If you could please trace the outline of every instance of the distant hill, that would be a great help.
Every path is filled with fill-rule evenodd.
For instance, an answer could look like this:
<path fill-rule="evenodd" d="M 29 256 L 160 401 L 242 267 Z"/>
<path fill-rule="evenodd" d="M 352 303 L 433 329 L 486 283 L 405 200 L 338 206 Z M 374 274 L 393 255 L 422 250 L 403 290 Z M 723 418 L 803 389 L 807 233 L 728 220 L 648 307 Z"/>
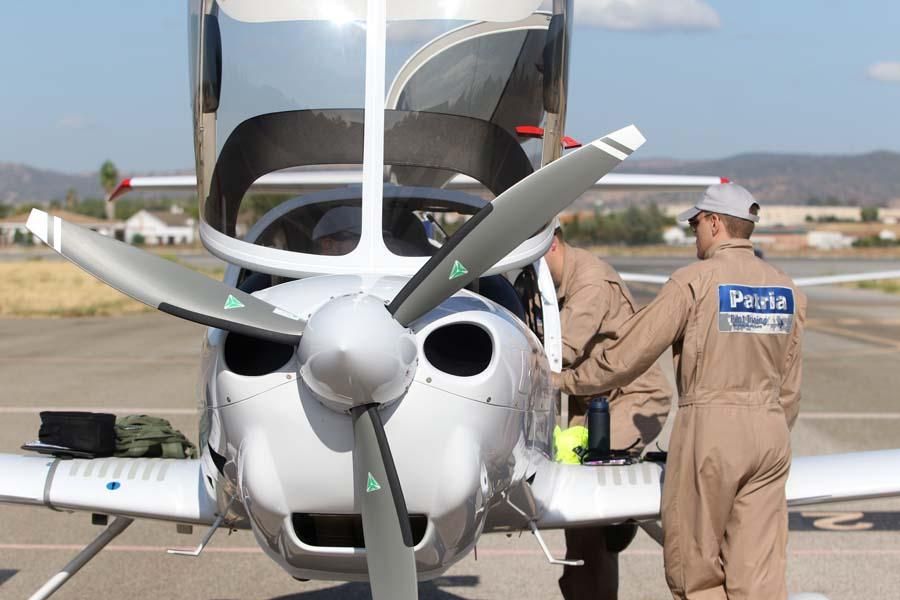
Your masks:
<path fill-rule="evenodd" d="M 763 153 L 743 154 L 717 160 L 683 161 L 668 159 L 654 159 L 627 161 L 618 167 L 617 172 L 667 173 L 723 176 L 744 185 L 762 201 L 789 204 L 802 204 L 811 198 L 832 199 L 848 204 L 871 205 L 900 204 L 900 153 L 880 151 L 861 155 L 820 155 Z M 73 187 L 81 199 L 103 195 L 97 174 L 68 174 L 35 168 L 22 164 L 0 163 L 0 204 L 13 204 L 29 202 L 48 203 L 53 200 L 63 200 L 68 189 Z M 577 204 L 588 207 L 598 199 L 607 204 L 654 201 L 660 203 L 685 200 L 686 194 L 634 193 L 587 194 Z"/>
<path fill-rule="evenodd" d="M 48 203 L 53 200 L 64 200 L 68 189 L 73 188 L 80 198 L 94 197 L 99 198 L 103 196 L 103 191 L 99 183 L 98 174 L 70 174 L 34 168 L 26 165 L 0 162 L 0 204 L 39 203 Z"/>
<path fill-rule="evenodd" d="M 900 203 L 900 153 L 879 151 L 861 155 L 822 155 L 762 153 L 738 155 L 718 160 L 680 161 L 666 159 L 625 161 L 615 172 L 627 172 L 714 175 L 726 177 L 746 187 L 762 201 L 789 204 L 802 204 L 814 197 L 823 200 L 831 198 L 843 203 L 860 205 Z M 616 199 L 642 199 L 650 196 L 645 194 L 620 194 Z M 657 202 L 666 198 L 656 193 Z M 684 196 L 679 194 L 671 197 L 683 200 Z"/>

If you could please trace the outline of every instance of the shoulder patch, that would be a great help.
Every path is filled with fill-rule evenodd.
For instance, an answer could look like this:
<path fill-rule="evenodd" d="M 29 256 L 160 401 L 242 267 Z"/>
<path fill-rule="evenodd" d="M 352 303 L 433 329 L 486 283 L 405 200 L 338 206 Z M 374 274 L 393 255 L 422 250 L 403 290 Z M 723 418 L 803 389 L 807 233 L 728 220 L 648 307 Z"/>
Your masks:
<path fill-rule="evenodd" d="M 719 308 L 718 319 L 719 331 L 764 334 L 789 334 L 792 329 L 795 308 L 794 291 L 789 287 L 762 287 L 733 284 L 719 284 L 718 289 Z"/>

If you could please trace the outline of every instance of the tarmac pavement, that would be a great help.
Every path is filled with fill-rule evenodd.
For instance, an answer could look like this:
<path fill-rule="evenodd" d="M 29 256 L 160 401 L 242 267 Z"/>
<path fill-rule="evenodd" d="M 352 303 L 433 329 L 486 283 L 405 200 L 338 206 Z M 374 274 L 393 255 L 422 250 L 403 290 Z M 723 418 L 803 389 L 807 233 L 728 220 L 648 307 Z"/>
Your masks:
<path fill-rule="evenodd" d="M 196 441 L 198 352 L 205 329 L 158 313 L 116 318 L 0 320 L 0 452 L 18 452 L 19 444 L 37 437 L 40 409 L 56 408 L 146 412 L 164 416 Z M 900 296 L 842 288 L 810 288 L 809 327 L 805 338 L 802 412 L 792 436 L 795 456 L 900 447 Z M 168 556 L 164 549 L 196 545 L 203 532 L 196 527 L 192 535 L 177 534 L 172 524 L 137 522 L 79 573 L 54 598 L 64 599 L 146 597 L 222 600 L 244 598 L 309 600 L 370 597 L 367 584 L 294 581 L 257 549 L 251 532 L 218 533 L 200 558 Z M 792 516 L 788 581 L 790 591 L 819 591 L 832 599 L 894 598 L 900 586 L 899 498 L 807 508 Z M 420 597 L 427 599 L 560 598 L 556 582 L 562 568 L 547 564 L 532 535 L 493 535 L 482 536 L 477 551 L 449 569 L 445 577 L 420 585 Z M 86 514 L 66 514 L 39 508 L 1 506 L 0 511 L 0 598 L 26 598 L 100 531 Z M 621 557 L 620 599 L 668 599 L 660 548 L 642 532 Z M 793 276 L 895 267 L 859 260 L 852 266 L 821 261 L 799 261 L 783 266 Z M 684 262 L 676 260 L 614 259 L 613 264 L 624 270 L 664 273 Z M 885 528 L 867 526 L 865 511 L 885 511 Z M 546 532 L 547 541 L 556 556 L 564 552 L 561 532 Z M 639 299 L 646 302 L 654 288 L 636 288 Z M 840 512 L 834 519 L 820 513 Z"/>

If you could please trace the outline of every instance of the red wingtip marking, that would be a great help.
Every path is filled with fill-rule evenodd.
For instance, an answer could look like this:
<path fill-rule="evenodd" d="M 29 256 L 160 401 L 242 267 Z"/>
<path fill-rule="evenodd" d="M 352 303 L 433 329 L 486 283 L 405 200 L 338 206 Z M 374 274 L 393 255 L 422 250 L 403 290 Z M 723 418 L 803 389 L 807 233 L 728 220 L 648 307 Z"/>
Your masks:
<path fill-rule="evenodd" d="M 726 184 L 731 183 L 729 179 L 726 177 L 721 177 L 720 179 L 720 183 L 722 184 Z"/>
<path fill-rule="evenodd" d="M 131 188 L 131 178 L 125 178 L 119 183 L 115 189 L 111 192 L 107 198 L 108 203 L 113 201 L 120 196 L 128 192 Z"/>
<path fill-rule="evenodd" d="M 518 135 L 526 137 L 535 137 L 539 138 L 543 137 L 544 133 L 543 128 L 535 126 L 525 125 L 520 125 L 515 128 Z"/>
<path fill-rule="evenodd" d="M 564 136 L 561 141 L 565 149 L 569 149 L 581 147 L 583 144 L 575 139 L 568 136 Z"/>

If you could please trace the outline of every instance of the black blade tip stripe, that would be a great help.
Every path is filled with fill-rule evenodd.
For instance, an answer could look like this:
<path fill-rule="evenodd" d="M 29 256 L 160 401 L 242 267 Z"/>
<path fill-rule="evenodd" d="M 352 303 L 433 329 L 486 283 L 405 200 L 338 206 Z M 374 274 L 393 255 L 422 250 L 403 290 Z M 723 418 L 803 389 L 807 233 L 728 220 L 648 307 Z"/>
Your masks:
<path fill-rule="evenodd" d="M 601 139 L 600 141 L 614 148 L 627 155 L 630 155 L 633 151 L 632 149 L 611 138 L 607 136 Z"/>
<path fill-rule="evenodd" d="M 209 315 L 192 311 L 163 302 L 157 307 L 160 311 L 192 322 L 229 331 L 250 337 L 287 345 L 297 345 L 301 339 L 300 335 L 286 333 L 268 330 L 242 323 L 219 318 Z"/>
<path fill-rule="evenodd" d="M 409 517 L 401 486 L 380 416 L 377 404 L 369 404 L 351 409 L 355 420 L 363 412 L 369 413 L 381 455 L 385 472 L 397 515 L 402 539 L 405 547 L 413 548 L 414 544 Z"/>

